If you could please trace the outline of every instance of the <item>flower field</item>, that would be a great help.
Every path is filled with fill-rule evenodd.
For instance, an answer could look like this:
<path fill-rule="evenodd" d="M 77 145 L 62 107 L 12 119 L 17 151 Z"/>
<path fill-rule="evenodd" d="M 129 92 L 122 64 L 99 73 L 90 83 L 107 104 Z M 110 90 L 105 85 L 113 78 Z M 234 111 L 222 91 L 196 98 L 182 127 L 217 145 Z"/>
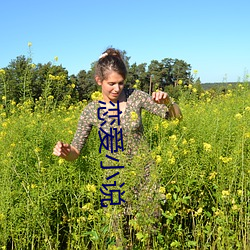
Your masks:
<path fill-rule="evenodd" d="M 126 236 L 120 206 L 110 206 L 106 209 L 102 208 L 100 202 L 102 195 L 100 191 L 103 171 L 100 167 L 100 162 L 103 156 L 98 151 L 100 143 L 97 129 L 93 129 L 79 159 L 74 162 L 67 162 L 52 155 L 53 147 L 57 141 L 71 142 L 75 131 L 80 114 L 87 102 L 80 102 L 76 105 L 61 104 L 56 108 L 51 97 L 46 100 L 46 106 L 41 105 L 41 99 L 34 103 L 27 99 L 23 104 L 17 104 L 13 101 L 8 105 L 8 114 L 2 104 L 0 108 L 0 163 L 0 249 L 124 249 L 116 246 L 116 239 L 123 235 L 123 245 L 131 249 L 249 249 L 250 241 L 250 88 L 248 83 L 231 86 L 224 92 L 216 94 L 210 91 L 182 93 L 178 101 L 184 117 L 182 121 L 175 120 L 167 121 L 143 111 L 145 135 L 152 151 L 150 156 L 141 154 L 134 157 L 126 178 L 127 194 L 140 174 L 145 158 L 152 158 L 155 162 L 151 175 L 152 181 L 159 181 L 160 185 L 158 192 L 164 197 L 160 203 L 160 216 L 158 221 L 152 220 L 146 214 L 138 213 L 130 218 Z M 113 220 L 119 216 L 120 222 L 116 229 L 112 228 Z M 152 204 L 145 202 L 144 205 L 148 210 Z"/>

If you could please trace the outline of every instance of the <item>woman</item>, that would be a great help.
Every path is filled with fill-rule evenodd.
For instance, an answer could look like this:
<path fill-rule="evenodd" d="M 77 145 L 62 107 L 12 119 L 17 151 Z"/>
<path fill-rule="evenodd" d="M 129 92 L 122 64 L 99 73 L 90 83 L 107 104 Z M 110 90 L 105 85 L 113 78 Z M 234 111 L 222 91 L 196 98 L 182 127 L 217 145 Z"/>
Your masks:
<path fill-rule="evenodd" d="M 143 128 L 141 118 L 141 108 L 144 108 L 152 113 L 160 116 L 164 118 L 181 118 L 182 116 L 180 109 L 176 103 L 173 103 L 167 93 L 159 91 L 152 93 L 152 98 L 147 94 L 141 91 L 132 89 L 124 89 L 124 84 L 127 74 L 127 70 L 120 51 L 110 48 L 101 55 L 96 65 L 95 79 L 98 85 L 100 85 L 102 89 L 103 100 L 107 105 L 107 109 L 112 108 L 111 104 L 109 102 L 117 103 L 119 100 L 120 111 L 122 112 L 121 117 L 121 126 L 123 130 L 123 137 L 132 132 L 135 137 L 133 142 L 127 142 L 130 146 L 136 144 L 142 137 Z M 91 130 L 92 126 L 98 124 L 97 119 L 97 110 L 93 108 L 97 105 L 93 101 L 83 111 L 81 115 L 76 133 L 72 143 L 69 144 L 58 141 L 53 152 L 54 155 L 64 158 L 65 160 L 72 161 L 77 159 L 84 144 Z M 132 123 L 133 127 L 131 127 L 131 112 L 135 112 L 138 116 L 137 121 Z"/>
<path fill-rule="evenodd" d="M 127 70 L 120 51 L 113 48 L 108 48 L 100 57 L 96 64 L 95 73 L 95 79 L 97 84 L 101 86 L 103 99 L 100 102 L 96 101 L 90 102 L 83 110 L 79 120 L 78 127 L 73 140 L 71 144 L 64 143 L 59 141 L 54 148 L 53 154 L 70 161 L 77 159 L 88 137 L 93 126 L 97 127 L 108 134 L 113 129 L 122 130 L 122 139 L 124 143 L 120 148 L 129 157 L 125 161 L 125 168 L 120 170 L 120 178 L 116 180 L 119 186 L 123 182 L 131 186 L 124 196 L 120 201 L 125 201 L 125 214 L 133 215 L 143 210 L 146 218 L 152 216 L 157 205 L 153 202 L 157 200 L 153 197 L 157 187 L 156 183 L 149 182 L 149 169 L 152 162 L 148 161 L 150 155 L 144 146 L 143 139 L 143 128 L 141 116 L 141 110 L 144 109 L 165 119 L 176 118 L 181 118 L 182 115 L 180 109 L 176 103 L 172 102 L 167 93 L 159 91 L 152 94 L 152 97 L 140 90 L 124 88 L 124 84 L 127 74 Z M 118 115 L 114 107 L 116 104 L 119 108 L 120 112 L 120 122 L 111 123 L 114 115 Z M 140 148 L 144 155 L 138 164 L 134 164 L 132 157 L 138 155 Z M 130 174 L 137 167 L 136 177 L 131 181 Z M 109 146 L 109 156 L 119 158 L 119 154 L 112 154 Z M 116 231 L 119 227 L 115 221 L 113 221 L 113 230 Z M 105 174 L 117 175 L 118 171 L 114 174 L 110 168 Z M 112 205 L 111 200 L 109 205 L 106 198 L 106 203 L 102 203 L 102 206 Z M 145 210 L 142 209 L 146 203 Z"/>

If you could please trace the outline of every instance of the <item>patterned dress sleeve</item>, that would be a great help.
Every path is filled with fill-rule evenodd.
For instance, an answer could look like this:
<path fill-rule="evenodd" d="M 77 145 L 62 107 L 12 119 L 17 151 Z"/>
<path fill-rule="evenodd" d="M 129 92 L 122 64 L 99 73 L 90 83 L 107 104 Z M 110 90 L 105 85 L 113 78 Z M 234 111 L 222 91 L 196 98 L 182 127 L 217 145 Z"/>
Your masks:
<path fill-rule="evenodd" d="M 94 108 L 94 107 L 93 103 L 91 103 L 87 105 L 82 112 L 79 119 L 77 129 L 75 133 L 74 137 L 71 144 L 73 146 L 80 152 L 83 147 L 84 146 L 91 131 L 92 127 L 94 123 L 94 115 L 96 115 L 96 111 Z"/>
<path fill-rule="evenodd" d="M 151 113 L 166 119 L 169 119 L 169 111 L 166 105 L 164 104 L 159 104 L 155 103 L 150 95 L 145 92 L 138 90 L 136 92 L 136 99 L 137 97 L 139 101 L 140 99 L 141 105 L 141 107 L 145 109 Z"/>

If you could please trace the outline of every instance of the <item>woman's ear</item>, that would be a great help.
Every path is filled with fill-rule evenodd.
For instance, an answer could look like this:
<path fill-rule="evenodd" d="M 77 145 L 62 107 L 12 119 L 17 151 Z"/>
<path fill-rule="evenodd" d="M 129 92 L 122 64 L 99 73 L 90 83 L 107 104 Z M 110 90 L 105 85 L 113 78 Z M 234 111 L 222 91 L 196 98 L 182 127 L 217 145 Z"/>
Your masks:
<path fill-rule="evenodd" d="M 102 81 L 101 81 L 100 77 L 96 76 L 95 79 L 96 83 L 100 86 L 102 85 Z"/>

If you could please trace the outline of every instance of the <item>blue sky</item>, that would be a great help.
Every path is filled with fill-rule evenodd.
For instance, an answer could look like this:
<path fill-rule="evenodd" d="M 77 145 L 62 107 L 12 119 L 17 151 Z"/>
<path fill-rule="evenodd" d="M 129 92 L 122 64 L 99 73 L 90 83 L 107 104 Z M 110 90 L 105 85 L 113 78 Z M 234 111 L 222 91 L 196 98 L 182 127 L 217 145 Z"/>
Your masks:
<path fill-rule="evenodd" d="M 160 61 L 165 58 L 181 59 L 190 64 L 193 70 L 198 70 L 198 75 L 203 83 L 208 82 L 235 81 L 242 80 L 244 76 L 250 73 L 250 0 L 211 0 L 207 1 L 189 0 L 176 1 L 162 0 L 129 0 L 123 1 L 111 0 L 107 1 L 101 0 L 73 0 L 69 1 L 57 0 L 30 1 L 26 0 L 9 0 L 1 2 L 0 13 L 0 21 L 2 29 L 0 43 L 0 68 L 6 67 L 12 60 L 21 55 L 29 56 L 28 42 L 32 43 L 32 58 L 34 63 L 46 63 L 53 60 L 55 56 L 59 56 L 56 63 L 66 68 L 70 74 L 77 74 L 81 69 L 89 70 L 91 63 L 95 61 L 106 48 L 110 46 L 126 51 L 131 58 L 130 63 L 145 63 L 150 64 L 151 60 L 156 60 Z"/>

